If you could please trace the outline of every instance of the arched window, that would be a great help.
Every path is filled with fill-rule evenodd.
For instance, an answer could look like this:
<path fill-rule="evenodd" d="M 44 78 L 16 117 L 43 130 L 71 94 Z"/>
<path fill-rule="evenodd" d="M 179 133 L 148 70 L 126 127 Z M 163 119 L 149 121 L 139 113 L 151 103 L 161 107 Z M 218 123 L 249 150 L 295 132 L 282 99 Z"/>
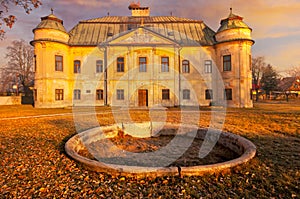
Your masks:
<path fill-rule="evenodd" d="M 125 62 L 124 61 L 124 57 L 118 57 L 117 60 L 117 72 L 124 72 L 124 68 Z"/>
<path fill-rule="evenodd" d="M 74 73 L 80 73 L 81 71 L 81 62 L 79 60 L 75 60 L 74 63 Z"/>
<path fill-rule="evenodd" d="M 188 60 L 183 60 L 182 63 L 182 73 L 189 73 L 190 71 L 190 65 Z"/>

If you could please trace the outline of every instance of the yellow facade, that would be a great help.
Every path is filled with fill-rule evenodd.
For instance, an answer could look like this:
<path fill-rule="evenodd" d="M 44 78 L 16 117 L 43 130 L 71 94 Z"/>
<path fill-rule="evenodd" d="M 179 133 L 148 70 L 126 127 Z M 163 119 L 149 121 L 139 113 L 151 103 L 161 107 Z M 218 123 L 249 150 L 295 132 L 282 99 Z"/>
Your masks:
<path fill-rule="evenodd" d="M 122 26 L 107 24 L 105 32 L 97 33 L 99 39 L 95 40 L 95 33 L 86 35 L 86 39 L 91 43 L 81 42 L 82 34 L 77 39 L 75 34 L 77 26 L 71 32 L 67 33 L 62 26 L 62 21 L 53 15 L 43 18 L 41 23 L 34 31 L 35 36 L 33 41 L 31 42 L 35 49 L 36 64 L 35 83 L 35 107 L 99 106 L 110 105 L 110 106 L 143 107 L 165 106 L 169 107 L 176 106 L 190 106 L 227 105 L 233 107 L 252 107 L 252 101 L 250 97 L 251 84 L 252 79 L 250 66 L 252 41 L 251 36 L 251 29 L 246 27 L 227 27 L 223 23 L 217 33 L 212 32 L 211 42 L 204 45 L 200 42 L 195 42 L 193 35 L 184 37 L 181 28 L 188 28 L 187 23 L 194 23 L 196 28 L 204 26 L 198 22 L 183 21 L 177 32 L 173 30 L 168 32 L 163 29 L 156 29 L 151 26 L 147 26 L 146 16 L 135 16 L 138 21 L 136 28 L 129 28 L 131 22 L 127 24 L 129 30 L 121 31 Z M 224 56 L 230 59 L 229 71 L 224 71 Z M 231 14 L 227 20 L 241 20 L 237 16 Z M 229 96 L 225 98 L 224 93 L 226 89 Z M 99 23 L 99 29 L 105 27 Z M 147 12 L 146 8 L 143 8 L 143 13 Z M 87 24 L 92 25 L 89 20 Z M 120 34 L 115 34 L 116 30 Z"/>

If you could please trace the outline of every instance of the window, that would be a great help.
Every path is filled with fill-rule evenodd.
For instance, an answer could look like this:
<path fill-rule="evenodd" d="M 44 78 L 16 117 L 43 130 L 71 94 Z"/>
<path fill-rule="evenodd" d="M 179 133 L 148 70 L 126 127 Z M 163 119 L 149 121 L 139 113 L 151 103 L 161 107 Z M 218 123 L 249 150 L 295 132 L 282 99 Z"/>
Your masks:
<path fill-rule="evenodd" d="M 122 89 L 118 89 L 117 92 L 117 100 L 124 100 L 124 90 Z"/>
<path fill-rule="evenodd" d="M 227 100 L 232 100 L 232 89 L 225 89 L 224 96 L 225 94 L 224 98 Z"/>
<path fill-rule="evenodd" d="M 63 56 L 57 55 L 55 55 L 55 71 L 63 71 Z"/>
<path fill-rule="evenodd" d="M 73 93 L 73 99 L 76 100 L 80 100 L 81 98 L 81 90 L 77 89 L 75 89 Z"/>
<path fill-rule="evenodd" d="M 165 100 L 169 100 L 170 98 L 169 89 L 162 89 L 162 99 Z"/>
<path fill-rule="evenodd" d="M 231 71 L 231 55 L 226 55 L 224 56 L 223 57 L 223 71 Z"/>
<path fill-rule="evenodd" d="M 212 89 L 209 89 L 205 90 L 205 99 L 208 100 L 214 99 L 213 98 L 213 93 Z"/>
<path fill-rule="evenodd" d="M 74 63 L 74 73 L 80 73 L 81 71 L 81 62 L 79 60 L 75 60 Z"/>
<path fill-rule="evenodd" d="M 169 72 L 169 57 L 161 57 L 161 72 Z"/>
<path fill-rule="evenodd" d="M 147 58 L 145 57 L 139 57 L 139 72 L 147 72 Z"/>
<path fill-rule="evenodd" d="M 189 73 L 190 71 L 190 65 L 188 60 L 183 60 L 182 63 L 182 73 Z"/>
<path fill-rule="evenodd" d="M 103 60 L 97 60 L 96 63 L 96 73 L 102 73 L 103 71 Z"/>
<path fill-rule="evenodd" d="M 64 96 L 64 90 L 62 89 L 55 89 L 55 100 L 58 101 L 63 100 Z"/>
<path fill-rule="evenodd" d="M 103 100 L 104 99 L 103 90 L 101 89 L 97 89 L 96 92 L 96 100 Z"/>
<path fill-rule="evenodd" d="M 117 72 L 124 72 L 124 57 L 118 57 L 117 60 Z"/>
<path fill-rule="evenodd" d="M 210 60 L 205 60 L 205 73 L 212 73 L 212 61 Z"/>
<path fill-rule="evenodd" d="M 190 90 L 186 89 L 184 89 L 183 92 L 183 99 L 189 100 L 190 98 Z"/>

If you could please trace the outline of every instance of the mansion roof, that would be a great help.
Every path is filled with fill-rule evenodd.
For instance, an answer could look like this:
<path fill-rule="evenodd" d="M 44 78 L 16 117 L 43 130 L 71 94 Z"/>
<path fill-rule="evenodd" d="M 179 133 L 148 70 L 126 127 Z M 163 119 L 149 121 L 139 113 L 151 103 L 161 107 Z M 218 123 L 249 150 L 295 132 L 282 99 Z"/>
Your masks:
<path fill-rule="evenodd" d="M 140 7 L 139 3 L 137 4 L 130 4 L 129 8 L 132 12 L 132 16 L 109 16 L 81 21 L 68 32 L 64 28 L 62 20 L 53 15 L 53 11 L 49 16 L 43 17 L 40 23 L 33 31 L 40 29 L 51 29 L 60 31 L 68 35 L 63 42 L 71 46 L 96 46 L 102 43 L 109 41 L 119 36 L 142 27 L 154 33 L 170 40 L 182 46 L 193 46 L 197 45 L 206 46 L 211 46 L 217 43 L 216 36 L 218 33 L 225 31 L 238 28 L 242 28 L 251 29 L 243 22 L 243 18 L 232 13 L 232 8 L 229 17 L 222 20 L 218 31 L 216 32 L 209 28 L 203 21 L 172 16 L 150 16 L 150 9 L 147 7 Z M 47 38 L 53 41 L 54 38 Z M 227 41 L 226 39 L 222 38 L 220 39 Z"/>
<path fill-rule="evenodd" d="M 81 21 L 69 32 L 70 37 L 69 44 L 72 45 L 97 45 L 109 39 L 113 36 L 118 35 L 124 32 L 132 30 L 142 26 L 153 31 L 178 43 L 182 45 L 189 45 L 197 43 L 201 45 L 213 45 L 215 32 L 212 30 L 201 21 L 182 18 L 170 16 L 157 16 L 139 17 L 117 16 L 107 16 L 105 17 Z"/>

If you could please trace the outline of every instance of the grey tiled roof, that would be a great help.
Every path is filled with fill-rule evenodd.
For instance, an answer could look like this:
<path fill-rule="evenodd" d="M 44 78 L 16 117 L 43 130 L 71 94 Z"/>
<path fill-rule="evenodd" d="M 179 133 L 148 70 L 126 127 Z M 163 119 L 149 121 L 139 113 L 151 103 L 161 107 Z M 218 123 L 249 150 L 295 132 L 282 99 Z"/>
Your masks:
<path fill-rule="evenodd" d="M 245 23 L 243 22 L 243 18 L 237 15 L 233 14 L 231 13 L 233 12 L 231 12 L 228 17 L 228 18 L 221 20 L 221 25 L 218 30 L 217 32 L 220 32 L 228 29 L 241 28 L 249 28 L 249 26 Z"/>
<path fill-rule="evenodd" d="M 283 78 L 283 79 L 279 81 L 278 86 L 278 87 L 280 91 L 283 91 L 294 90 L 290 88 L 295 84 L 297 79 L 300 79 L 300 78 L 294 77 L 287 77 Z M 295 89 L 298 90 L 300 89 Z"/>
<path fill-rule="evenodd" d="M 40 19 L 42 19 L 40 23 L 34 30 L 39 29 L 52 29 L 59 30 L 63 32 L 67 32 L 64 27 L 63 25 L 63 21 L 56 17 L 55 15 L 51 14 L 49 15 Z"/>
<path fill-rule="evenodd" d="M 115 36 L 120 34 L 137 28 L 142 25 L 146 28 L 154 32 L 170 39 L 179 44 L 184 45 L 203 45 L 205 46 L 214 44 L 214 38 L 215 32 L 209 28 L 206 24 L 199 20 L 195 20 L 170 16 L 154 16 L 142 17 L 120 16 L 107 16 L 105 17 L 81 21 L 69 32 L 70 38 L 69 45 L 77 46 L 95 46 Z"/>

